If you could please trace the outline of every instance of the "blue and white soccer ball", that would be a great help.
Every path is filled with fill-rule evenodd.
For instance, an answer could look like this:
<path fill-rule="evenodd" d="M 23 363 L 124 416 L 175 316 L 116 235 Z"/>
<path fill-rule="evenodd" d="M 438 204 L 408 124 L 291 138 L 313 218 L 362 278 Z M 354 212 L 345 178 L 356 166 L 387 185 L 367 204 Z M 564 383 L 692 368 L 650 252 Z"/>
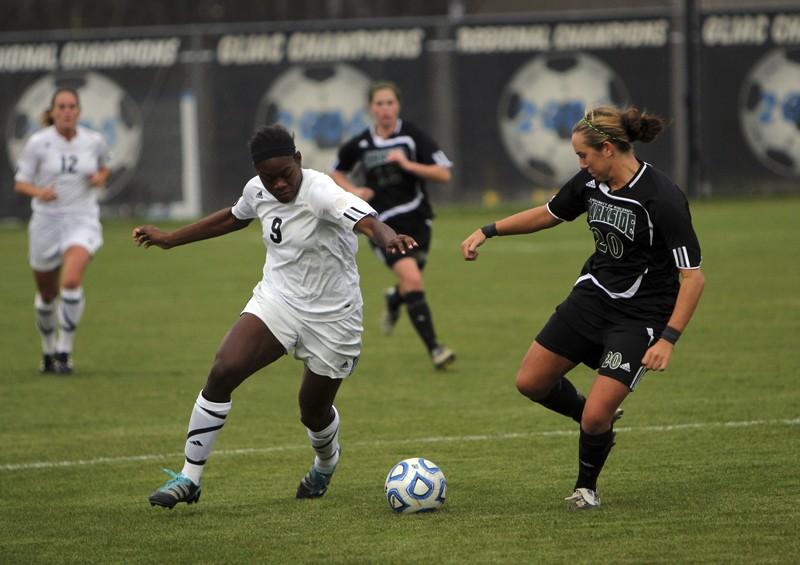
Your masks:
<path fill-rule="evenodd" d="M 740 117 L 744 134 L 750 148 L 762 164 L 774 172 L 787 177 L 800 177 L 800 50 L 775 49 L 764 56 L 752 69 L 743 83 L 740 98 Z"/>
<path fill-rule="evenodd" d="M 560 186 L 578 171 L 578 162 L 571 144 L 572 128 L 589 108 L 604 105 L 624 105 L 628 99 L 627 89 L 618 74 L 599 58 L 583 53 L 571 54 L 539 55 L 521 67 L 507 84 L 501 97 L 498 110 L 498 121 L 501 138 L 511 159 L 524 175 L 540 186 Z"/>
<path fill-rule="evenodd" d="M 370 123 L 367 100 L 371 79 L 357 68 L 346 64 L 292 67 L 276 78 L 260 101 L 256 116 L 256 127 L 278 122 L 296 135 L 296 144 L 303 157 L 303 166 L 323 171 L 329 170 L 334 162 L 339 146 L 351 137 L 363 131 Z"/>
<path fill-rule="evenodd" d="M 29 137 L 42 127 L 40 120 L 44 111 L 49 107 L 52 96 L 57 88 L 64 87 L 74 88 L 80 97 L 81 109 L 80 124 L 104 134 L 111 156 L 109 166 L 112 172 L 106 188 L 101 194 L 101 199 L 108 200 L 122 191 L 137 167 L 142 147 L 142 120 L 138 105 L 124 89 L 109 77 L 97 72 L 64 72 L 45 74 L 27 87 L 8 116 L 6 135 L 8 156 L 13 168 L 16 164 L 17 159 Z"/>
<path fill-rule="evenodd" d="M 447 490 L 445 477 L 441 469 L 432 462 L 424 458 L 416 457 L 403 460 L 392 467 L 387 476 L 385 483 L 385 496 L 390 507 L 395 513 L 406 514 L 432 511 L 444 505 Z"/>

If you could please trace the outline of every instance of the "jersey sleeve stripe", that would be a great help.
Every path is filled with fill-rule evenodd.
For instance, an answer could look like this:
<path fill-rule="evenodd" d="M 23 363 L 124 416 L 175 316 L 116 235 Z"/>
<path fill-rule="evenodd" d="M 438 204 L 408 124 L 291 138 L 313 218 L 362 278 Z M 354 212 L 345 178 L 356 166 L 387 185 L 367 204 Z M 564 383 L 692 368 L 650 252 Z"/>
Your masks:
<path fill-rule="evenodd" d="M 441 166 L 447 168 L 452 167 L 453 164 L 442 150 L 437 150 L 432 156 L 433 160 L 437 166 Z"/>
<path fill-rule="evenodd" d="M 673 249 L 673 254 L 675 259 L 675 263 L 678 268 L 688 268 L 688 261 L 685 257 L 684 253 L 686 248 L 680 247 Z"/>
<path fill-rule="evenodd" d="M 698 267 L 692 266 L 686 246 L 678 247 L 672 250 L 676 266 L 681 269 L 693 269 Z"/>
<path fill-rule="evenodd" d="M 691 261 L 690 261 L 687 248 L 684 246 L 685 247 L 681 247 L 681 252 L 685 262 L 686 267 L 691 267 Z"/>
<path fill-rule="evenodd" d="M 359 210 L 351 206 L 346 210 L 343 213 L 344 216 L 355 223 L 367 215 L 368 213 Z"/>

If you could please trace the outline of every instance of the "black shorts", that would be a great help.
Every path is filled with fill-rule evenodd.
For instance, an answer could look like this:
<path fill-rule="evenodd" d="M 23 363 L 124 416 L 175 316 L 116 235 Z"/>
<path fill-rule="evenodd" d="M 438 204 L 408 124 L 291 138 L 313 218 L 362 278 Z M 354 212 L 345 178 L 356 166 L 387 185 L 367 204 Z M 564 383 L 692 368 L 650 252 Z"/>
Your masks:
<path fill-rule="evenodd" d="M 377 246 L 369 240 L 372 247 L 376 254 L 383 262 L 386 266 L 391 268 L 393 264 L 402 259 L 407 257 L 411 257 L 415 259 L 420 270 L 423 270 L 426 264 L 431 240 L 431 228 L 432 220 L 428 219 L 415 219 L 411 218 L 394 221 L 390 219 L 384 223 L 391 227 L 399 234 L 403 234 L 411 236 L 419 244 L 418 247 L 409 252 L 404 255 L 398 254 L 387 254 L 385 249 Z"/>
<path fill-rule="evenodd" d="M 583 363 L 603 375 L 622 382 L 632 391 L 647 370 L 641 364 L 642 357 L 660 334 L 664 326 L 664 322 L 647 323 L 642 321 L 620 319 L 618 313 L 607 308 L 598 300 L 590 301 L 580 293 L 573 292 L 556 310 L 536 338 L 537 342 L 547 349 L 576 363 Z"/>

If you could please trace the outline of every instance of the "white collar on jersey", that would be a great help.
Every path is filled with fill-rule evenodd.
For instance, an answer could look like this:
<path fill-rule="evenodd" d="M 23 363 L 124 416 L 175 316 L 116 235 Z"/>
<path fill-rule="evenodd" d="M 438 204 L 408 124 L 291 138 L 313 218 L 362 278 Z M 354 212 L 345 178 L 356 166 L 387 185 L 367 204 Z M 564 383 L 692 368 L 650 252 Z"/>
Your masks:
<path fill-rule="evenodd" d="M 370 133 L 373 139 L 384 139 L 378 136 L 374 123 L 369 126 Z M 397 122 L 392 134 L 398 134 L 402 127 L 402 119 L 398 118 Z"/>

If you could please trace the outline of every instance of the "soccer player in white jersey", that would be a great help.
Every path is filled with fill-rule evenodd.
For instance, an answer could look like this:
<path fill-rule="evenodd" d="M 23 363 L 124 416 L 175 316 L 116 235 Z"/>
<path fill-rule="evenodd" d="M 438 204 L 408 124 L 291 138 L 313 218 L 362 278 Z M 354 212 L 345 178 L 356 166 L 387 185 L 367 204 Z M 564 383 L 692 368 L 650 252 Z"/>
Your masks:
<path fill-rule="evenodd" d="M 378 219 L 375 210 L 360 198 L 341 189 L 325 174 L 301 167 L 301 156 L 295 147 L 293 136 L 280 125 L 270 125 L 259 130 L 250 141 L 251 156 L 257 174 L 245 185 L 242 196 L 232 208 L 226 208 L 173 232 L 164 232 L 153 226 L 139 226 L 132 231 L 136 244 L 166 249 L 242 229 L 257 217 L 262 225 L 263 240 L 268 251 L 262 277 L 242 313 L 221 343 L 204 387 L 197 398 L 191 414 L 185 446 L 185 461 L 181 473 L 168 472 L 173 477 L 149 497 L 150 504 L 171 508 L 179 502 L 193 503 L 199 500 L 201 475 L 215 440 L 231 408 L 231 394 L 248 376 L 290 352 L 305 365 L 299 396 L 301 417 L 316 455 L 313 464 L 298 486 L 296 498 L 318 498 L 325 493 L 339 459 L 339 414 L 332 402 L 342 381 L 353 372 L 360 354 L 362 326 L 362 304 L 356 260 L 358 231 L 389 253 L 405 254 L 417 246 L 412 237 L 399 234 Z"/>
<path fill-rule="evenodd" d="M 70 88 L 58 88 L 44 117 L 46 127 L 31 136 L 19 157 L 15 179 L 15 192 L 31 197 L 33 213 L 29 225 L 29 263 L 33 270 L 37 291 L 34 302 L 37 327 L 41 335 L 43 354 L 41 372 L 68 374 L 73 370 L 71 358 L 76 330 L 83 314 L 85 302 L 82 287 L 83 276 L 91 259 L 103 244 L 102 229 L 99 219 L 98 190 L 104 186 L 109 176 L 107 144 L 101 134 L 79 125 L 80 105 L 77 92 Z"/>
<path fill-rule="evenodd" d="M 651 142 L 662 130 L 665 122 L 660 117 L 629 108 L 598 107 L 588 112 L 573 128 L 572 141 L 581 169 L 547 204 L 513 215 L 475 231 L 461 244 L 465 260 L 476 260 L 479 248 L 490 236 L 534 233 L 574 219 L 585 212 L 596 247 L 566 300 L 562 302 L 530 347 L 516 376 L 516 385 L 522 395 L 580 423 L 578 477 L 572 494 L 565 499 L 571 509 L 591 509 L 600 505 L 596 482 L 614 443 L 613 421 L 620 415 L 619 406 L 640 381 L 646 370 L 663 371 L 668 366 L 675 344 L 693 314 L 704 288 L 700 248 L 692 223 L 687 199 L 674 183 L 653 166 L 636 158 L 632 145 L 634 141 Z M 580 394 L 564 375 L 581 362 L 598 371 L 587 398 Z"/>

